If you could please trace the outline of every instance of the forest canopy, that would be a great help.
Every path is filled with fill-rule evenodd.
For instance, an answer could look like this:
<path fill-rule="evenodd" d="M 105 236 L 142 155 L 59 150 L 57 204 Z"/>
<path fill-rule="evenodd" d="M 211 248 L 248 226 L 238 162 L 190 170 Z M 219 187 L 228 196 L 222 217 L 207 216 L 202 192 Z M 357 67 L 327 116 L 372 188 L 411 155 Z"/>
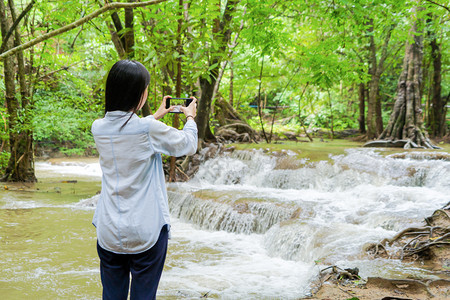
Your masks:
<path fill-rule="evenodd" d="M 165 94 L 184 97 L 194 95 L 200 100 L 197 119 L 200 139 L 206 141 L 213 139 L 224 124 L 219 102 L 225 102 L 269 143 L 274 135 L 281 139 L 325 130 L 332 138 L 337 131 L 353 129 L 369 140 L 379 138 L 388 124 L 398 96 L 399 79 L 404 69 L 406 44 L 420 44 L 416 80 L 418 85 L 415 121 L 426 136 L 442 139 L 449 133 L 450 119 L 447 110 L 450 96 L 449 65 L 449 9 L 447 1 L 434 0 L 345 1 L 292 0 L 282 1 L 236 0 L 194 1 L 190 0 L 118 1 L 96 0 L 68 1 L 0 0 L 1 35 L 0 58 L 0 113 L 2 117 L 0 162 L 8 180 L 34 180 L 33 162 L 36 149 L 56 149 L 67 154 L 90 155 L 95 153 L 90 127 L 93 120 L 103 116 L 103 89 L 108 69 L 119 59 L 134 59 L 144 63 L 151 75 L 148 103 L 141 114 L 149 114 L 157 108 Z M 171 124 L 173 120 L 167 116 L 164 121 Z"/>

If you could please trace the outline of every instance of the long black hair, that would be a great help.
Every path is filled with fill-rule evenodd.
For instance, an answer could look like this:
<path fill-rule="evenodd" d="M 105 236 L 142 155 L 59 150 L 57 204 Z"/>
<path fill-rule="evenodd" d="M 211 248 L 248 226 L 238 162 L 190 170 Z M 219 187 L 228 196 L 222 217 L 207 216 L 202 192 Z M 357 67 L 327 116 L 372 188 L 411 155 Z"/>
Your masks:
<path fill-rule="evenodd" d="M 120 60 L 114 64 L 109 72 L 106 83 L 105 94 L 105 112 L 118 110 L 127 112 L 131 111 L 136 114 L 142 96 L 150 81 L 150 75 L 147 69 L 139 62 L 132 60 Z M 126 125 L 127 121 L 122 127 Z"/>

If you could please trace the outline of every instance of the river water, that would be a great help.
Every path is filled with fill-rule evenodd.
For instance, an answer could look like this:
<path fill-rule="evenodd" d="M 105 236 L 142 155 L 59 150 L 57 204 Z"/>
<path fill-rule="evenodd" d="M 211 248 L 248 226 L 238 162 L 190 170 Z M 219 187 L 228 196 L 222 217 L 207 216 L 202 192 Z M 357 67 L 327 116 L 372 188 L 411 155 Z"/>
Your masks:
<path fill-rule="evenodd" d="M 168 185 L 172 219 L 172 238 L 169 243 L 169 251 L 158 294 L 158 299 L 190 299 L 205 296 L 224 299 L 298 299 L 310 294 L 311 283 L 324 266 L 359 267 L 361 277 L 378 276 L 393 278 L 437 278 L 438 275 L 416 265 L 395 260 L 371 259 L 363 252 L 366 244 L 394 236 L 400 229 L 421 224 L 423 219 L 450 201 L 450 160 L 444 160 L 428 159 L 437 152 L 407 152 L 401 159 L 368 149 L 349 149 L 346 154 L 331 157 L 329 161 L 314 163 L 304 159 L 297 159 L 294 152 L 270 155 L 261 151 L 239 151 L 209 160 L 201 166 L 196 176 L 188 182 Z M 101 172 L 97 160 L 85 160 L 38 162 L 36 166 L 39 182 L 34 185 L 4 185 L 0 192 L 0 294 L 9 299 L 101 299 L 95 231 L 91 223 L 100 185 Z"/>

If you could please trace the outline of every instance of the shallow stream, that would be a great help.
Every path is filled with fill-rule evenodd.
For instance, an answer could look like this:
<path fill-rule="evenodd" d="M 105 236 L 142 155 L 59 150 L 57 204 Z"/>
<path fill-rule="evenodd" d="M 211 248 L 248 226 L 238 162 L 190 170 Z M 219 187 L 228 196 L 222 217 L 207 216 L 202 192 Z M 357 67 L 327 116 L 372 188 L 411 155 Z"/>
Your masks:
<path fill-rule="evenodd" d="M 172 219 L 172 238 L 169 244 L 169 251 L 158 294 L 158 299 L 198 298 L 202 296 L 226 299 L 296 299 L 309 295 L 311 283 L 323 266 L 359 267 L 361 277 L 380 276 L 391 278 L 435 278 L 442 276 L 412 264 L 395 260 L 371 259 L 364 252 L 364 245 L 395 235 L 401 229 L 420 224 L 424 218 L 450 201 L 450 160 L 430 160 L 431 153 L 425 152 L 409 152 L 401 159 L 383 155 L 371 149 L 349 149 L 345 155 L 334 156 L 328 161 L 314 163 L 296 157 L 295 153 L 287 151 L 282 155 L 269 155 L 259 151 L 239 151 L 212 159 L 203 164 L 195 177 L 188 182 L 168 185 Z M 95 231 L 91 222 L 100 185 L 101 171 L 96 159 L 57 160 L 36 163 L 38 183 L 33 185 L 4 184 L 0 191 L 0 294 L 7 299 L 101 299 Z"/>

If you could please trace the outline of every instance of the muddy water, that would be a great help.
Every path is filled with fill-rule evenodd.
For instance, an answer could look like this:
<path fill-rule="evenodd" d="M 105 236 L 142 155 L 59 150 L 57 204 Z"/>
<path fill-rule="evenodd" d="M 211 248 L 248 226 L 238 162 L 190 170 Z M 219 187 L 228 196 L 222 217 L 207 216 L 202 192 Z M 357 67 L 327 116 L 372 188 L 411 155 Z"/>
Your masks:
<path fill-rule="evenodd" d="M 362 277 L 377 276 L 396 278 L 408 276 L 434 278 L 438 275 L 414 265 L 379 259 L 373 261 L 364 255 L 363 248 L 365 243 L 392 236 L 400 229 L 419 223 L 434 210 L 450 201 L 450 162 L 443 160 L 431 160 L 426 157 L 396 159 L 365 149 L 349 151 L 346 155 L 333 157 L 331 162 L 312 164 L 304 160 L 299 162 L 288 154 L 281 160 L 258 151 L 239 152 L 205 163 L 195 178 L 187 183 L 169 185 L 169 192 L 172 220 L 172 239 L 169 243 L 169 251 L 158 294 L 160 299 L 198 298 L 205 295 L 215 298 L 234 299 L 297 299 L 309 293 L 310 283 L 324 265 L 333 264 L 343 267 L 360 267 Z M 67 160 L 37 163 L 38 184 L 32 185 L 4 185 L 0 190 L 0 293 L 7 299 L 101 299 L 95 232 L 91 222 L 100 185 L 101 172 L 96 160 Z"/>
<path fill-rule="evenodd" d="M 63 172 L 66 166 L 61 165 L 55 172 L 49 164 L 37 163 L 37 174 L 39 183 L 23 185 L 17 184 L 4 184 L 0 190 L 0 294 L 8 299 L 95 299 L 101 297 L 100 284 L 98 277 L 98 262 L 95 250 L 96 241 L 94 227 L 89 225 L 94 210 L 77 206 L 80 199 L 92 197 L 100 188 L 99 176 L 82 176 L 73 172 Z M 86 166 L 86 162 L 80 162 L 78 168 L 82 165 Z M 87 162 L 95 165 L 95 161 Z"/>

